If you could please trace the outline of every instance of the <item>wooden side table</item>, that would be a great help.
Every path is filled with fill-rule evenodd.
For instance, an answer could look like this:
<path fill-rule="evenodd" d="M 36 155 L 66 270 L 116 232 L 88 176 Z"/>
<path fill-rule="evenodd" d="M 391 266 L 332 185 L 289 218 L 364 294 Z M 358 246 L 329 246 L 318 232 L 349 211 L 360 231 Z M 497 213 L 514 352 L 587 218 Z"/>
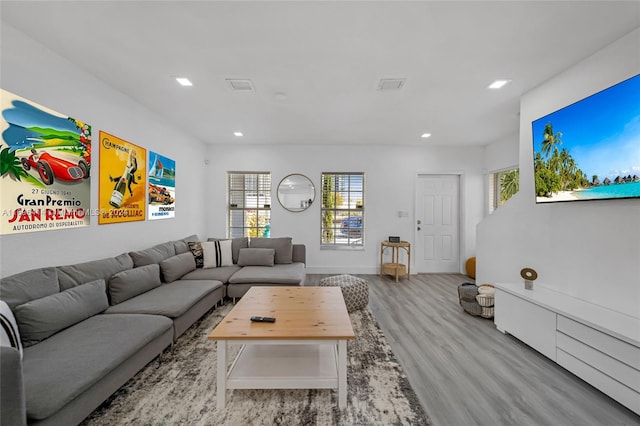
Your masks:
<path fill-rule="evenodd" d="M 398 277 L 406 275 L 408 279 L 410 275 L 411 247 L 410 242 L 404 241 L 396 243 L 385 241 L 381 241 L 380 260 L 380 275 L 385 274 L 395 276 L 395 281 L 398 282 Z M 392 252 L 392 263 L 384 263 L 383 258 L 385 249 L 391 248 Z M 407 265 L 400 263 L 399 258 L 399 253 L 400 249 L 404 249 L 407 254 Z"/>

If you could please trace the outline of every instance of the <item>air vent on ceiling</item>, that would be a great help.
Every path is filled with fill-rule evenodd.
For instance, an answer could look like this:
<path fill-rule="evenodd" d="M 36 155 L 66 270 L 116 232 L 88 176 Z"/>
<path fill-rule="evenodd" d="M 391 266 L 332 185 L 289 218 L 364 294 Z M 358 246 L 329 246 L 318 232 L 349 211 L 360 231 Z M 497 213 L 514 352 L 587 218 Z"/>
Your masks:
<path fill-rule="evenodd" d="M 378 91 L 394 90 L 398 90 L 402 88 L 406 81 L 406 78 L 398 78 L 396 79 L 380 79 L 378 86 Z"/>
<path fill-rule="evenodd" d="M 226 80 L 230 87 L 233 91 L 248 92 L 253 92 L 254 88 L 251 80 L 247 79 L 226 79 Z"/>

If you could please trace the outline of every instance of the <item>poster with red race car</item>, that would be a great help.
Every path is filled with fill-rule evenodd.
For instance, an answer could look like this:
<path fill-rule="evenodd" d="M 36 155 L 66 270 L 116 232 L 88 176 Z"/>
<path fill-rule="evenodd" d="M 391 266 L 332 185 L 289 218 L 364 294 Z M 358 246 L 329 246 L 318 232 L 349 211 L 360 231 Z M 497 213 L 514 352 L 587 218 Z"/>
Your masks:
<path fill-rule="evenodd" d="M 1 99 L 0 106 L 1 110 L 0 129 L 2 136 L 0 147 L 0 234 L 14 234 L 88 226 L 90 222 L 90 209 L 91 187 L 90 181 L 91 163 L 91 126 L 77 119 L 66 116 L 0 88 Z"/>

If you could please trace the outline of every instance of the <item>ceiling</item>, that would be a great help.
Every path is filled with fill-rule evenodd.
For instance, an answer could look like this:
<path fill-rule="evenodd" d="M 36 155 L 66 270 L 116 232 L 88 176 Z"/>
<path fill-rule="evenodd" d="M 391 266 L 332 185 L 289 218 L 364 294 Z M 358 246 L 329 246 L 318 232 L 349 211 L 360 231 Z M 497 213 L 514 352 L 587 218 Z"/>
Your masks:
<path fill-rule="evenodd" d="M 358 1 L 221 2 L 217 1 L 1 1 L 1 19 L 22 32 L 207 144 L 326 144 L 476 146 L 517 137 L 519 121 L 519 96 L 640 26 L 640 1 L 467 1 Z M 249 93 L 232 91 L 226 79 L 250 79 L 255 90 Z M 402 89 L 394 91 L 376 90 L 382 78 L 405 78 Z M 511 83 L 498 91 L 486 88 L 494 79 L 511 79 Z M 194 86 L 181 88 L 174 79 L 178 76 L 188 77 Z M 419 137 L 426 132 L 433 134 L 427 139 Z M 236 130 L 243 133 L 242 138 L 232 135 Z"/>

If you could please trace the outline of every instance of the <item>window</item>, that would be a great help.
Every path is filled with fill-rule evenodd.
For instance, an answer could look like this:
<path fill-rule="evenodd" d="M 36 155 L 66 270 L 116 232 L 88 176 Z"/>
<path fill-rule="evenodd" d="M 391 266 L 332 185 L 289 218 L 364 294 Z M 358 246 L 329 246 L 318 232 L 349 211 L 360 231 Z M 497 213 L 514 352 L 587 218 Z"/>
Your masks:
<path fill-rule="evenodd" d="M 245 237 L 270 237 L 271 183 L 271 174 L 267 172 L 228 172 L 227 176 L 228 184 L 228 197 L 229 221 L 228 238 Z"/>
<path fill-rule="evenodd" d="M 513 168 L 496 172 L 489 175 L 489 213 L 491 213 L 519 191 L 519 168 Z"/>
<path fill-rule="evenodd" d="M 322 189 L 321 223 L 321 247 L 327 248 L 332 247 L 342 247 L 357 246 L 362 247 L 364 243 L 364 173 L 322 173 L 321 185 Z"/>

